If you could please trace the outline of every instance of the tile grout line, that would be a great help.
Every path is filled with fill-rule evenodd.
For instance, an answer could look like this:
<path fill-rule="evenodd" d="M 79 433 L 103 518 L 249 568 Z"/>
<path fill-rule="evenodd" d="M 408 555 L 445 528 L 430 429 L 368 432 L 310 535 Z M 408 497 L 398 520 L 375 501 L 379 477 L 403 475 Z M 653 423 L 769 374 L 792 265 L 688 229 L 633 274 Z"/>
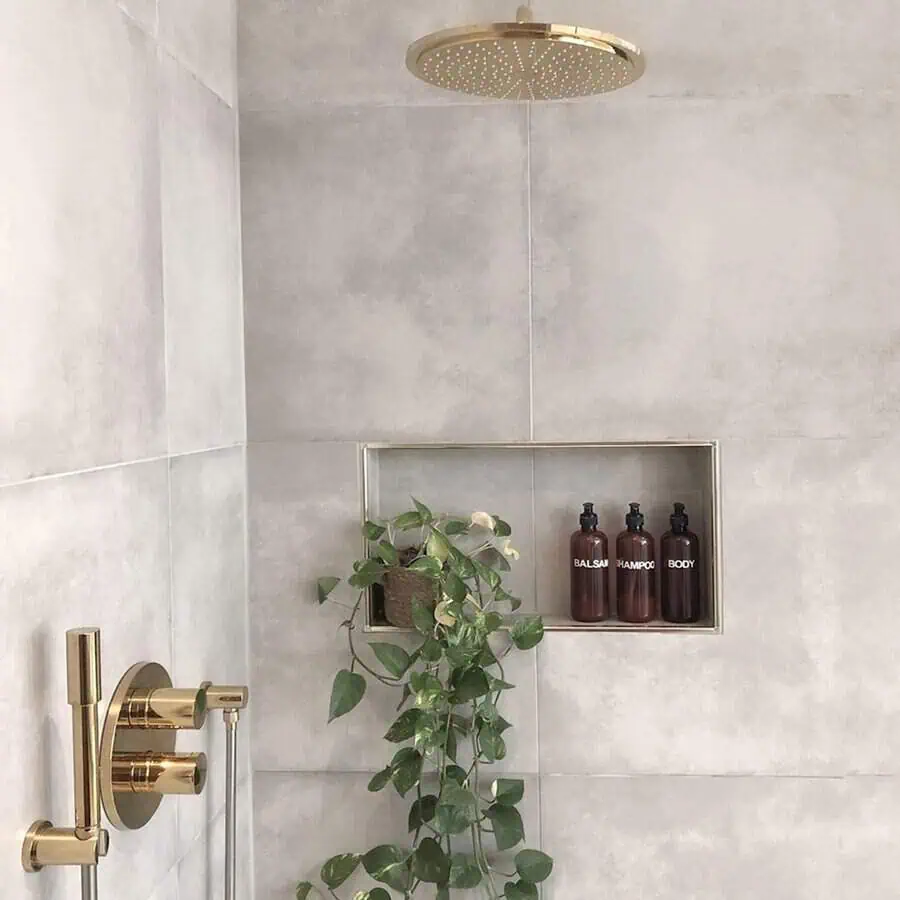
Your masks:
<path fill-rule="evenodd" d="M 532 195 L 532 111 L 530 102 L 526 107 L 526 210 L 528 282 L 528 351 L 529 381 L 529 439 L 533 441 L 535 431 L 534 422 L 534 281 L 533 224 Z"/>
<path fill-rule="evenodd" d="M 154 463 L 241 448 L 246 445 L 241 442 L 193 450 L 162 454 L 146 457 L 109 463 L 77 469 L 50 473 L 10 482 L 0 483 L 0 491 L 9 488 L 16 488 L 42 482 L 65 479 L 70 477 L 97 473 L 117 469 Z"/>

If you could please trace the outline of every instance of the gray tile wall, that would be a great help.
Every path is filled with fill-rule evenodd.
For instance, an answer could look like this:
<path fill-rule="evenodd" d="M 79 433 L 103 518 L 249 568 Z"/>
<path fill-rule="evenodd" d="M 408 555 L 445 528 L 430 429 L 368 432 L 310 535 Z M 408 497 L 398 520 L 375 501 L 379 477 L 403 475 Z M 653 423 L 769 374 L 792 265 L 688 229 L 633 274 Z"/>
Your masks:
<path fill-rule="evenodd" d="M 481 0 L 318 3 L 263 0 L 242 5 L 239 13 L 249 416 L 252 670 L 262 692 L 254 713 L 260 899 L 289 900 L 294 882 L 332 852 L 391 833 L 394 814 L 361 791 L 366 774 L 384 763 L 376 744 L 386 700 L 375 692 L 356 717 L 325 728 L 328 682 L 345 657 L 333 618 L 314 609 L 311 580 L 352 560 L 359 487 L 353 442 L 361 440 L 560 440 L 714 438 L 723 439 L 726 634 L 720 638 L 550 634 L 518 692 L 537 712 L 537 733 L 524 727 L 514 751 L 525 773 L 540 777 L 539 829 L 530 836 L 559 860 L 551 900 L 585 897 L 719 900 L 755 896 L 832 900 L 893 897 L 898 876 L 900 707 L 893 558 L 900 536 L 897 265 L 900 192 L 892 151 L 900 120 L 893 42 L 900 12 L 896 4 L 689 2 L 542 0 L 538 17 L 596 24 L 644 44 L 649 74 L 629 92 L 582 103 L 516 108 L 438 94 L 408 77 L 402 62 L 407 42 L 437 27 L 510 15 L 515 4 Z"/>
<path fill-rule="evenodd" d="M 65 629 L 93 623 L 102 627 L 105 699 L 129 664 L 156 659 L 184 683 L 246 681 L 246 452 L 234 52 L 235 9 L 222 2 L 160 3 L 158 29 L 156 0 L 4 3 L 0 18 L 0 107 L 4 112 L 0 167 L 4 174 L 0 237 L 0 294 L 5 304 L 0 336 L 0 673 L 4 739 L 11 763 L 0 783 L 0 896 L 61 900 L 77 894 L 78 871 L 60 869 L 26 877 L 17 861 L 24 828 L 38 816 L 72 824 L 70 713 L 65 701 Z M 210 790 L 200 799 L 168 800 L 146 830 L 112 834 L 111 851 L 99 870 L 100 895 L 140 900 L 194 900 L 221 895 L 223 806 L 221 721 L 211 718 L 208 731 L 179 742 L 211 754 Z M 249 766 L 245 755 L 241 848 L 249 848 L 250 810 Z M 250 885 L 250 850 L 241 858 L 242 885 Z"/>

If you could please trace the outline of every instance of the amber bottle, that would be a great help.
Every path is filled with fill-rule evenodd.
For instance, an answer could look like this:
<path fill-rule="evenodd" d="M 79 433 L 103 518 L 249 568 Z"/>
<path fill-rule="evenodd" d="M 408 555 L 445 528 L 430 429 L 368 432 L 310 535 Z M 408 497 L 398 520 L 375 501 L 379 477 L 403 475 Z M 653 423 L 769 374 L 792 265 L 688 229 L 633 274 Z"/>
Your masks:
<path fill-rule="evenodd" d="M 626 516 L 626 529 L 618 536 L 616 545 L 617 561 L 617 611 L 619 620 L 629 623 L 643 624 L 651 621 L 657 617 L 657 606 L 655 586 L 655 549 L 653 537 L 644 530 L 644 518 L 638 503 L 630 503 L 630 510 Z"/>
<path fill-rule="evenodd" d="M 585 503 L 580 519 L 580 529 L 573 534 L 570 541 L 571 595 L 571 617 L 578 622 L 600 622 L 609 618 L 609 596 L 608 577 L 609 565 L 607 536 L 598 527 L 598 518 L 591 503 Z"/>
<path fill-rule="evenodd" d="M 687 529 L 690 522 L 683 503 L 674 503 L 674 512 L 670 518 L 671 528 L 661 539 L 661 594 L 662 616 L 667 622 L 683 624 L 696 622 L 703 617 L 700 583 L 701 576 L 700 568 L 699 537 Z"/>

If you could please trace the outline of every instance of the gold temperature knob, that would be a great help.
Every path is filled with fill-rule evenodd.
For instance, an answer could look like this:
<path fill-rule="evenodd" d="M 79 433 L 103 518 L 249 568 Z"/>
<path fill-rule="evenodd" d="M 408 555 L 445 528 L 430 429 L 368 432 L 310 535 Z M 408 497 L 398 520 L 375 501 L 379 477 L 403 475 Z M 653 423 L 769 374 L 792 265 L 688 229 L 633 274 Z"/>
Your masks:
<path fill-rule="evenodd" d="M 114 754 L 112 765 L 112 787 L 114 792 L 129 793 L 152 793 L 164 795 L 197 795 L 203 791 L 207 777 L 207 759 L 205 753 L 181 754 L 164 754 L 160 753 L 128 754 Z"/>

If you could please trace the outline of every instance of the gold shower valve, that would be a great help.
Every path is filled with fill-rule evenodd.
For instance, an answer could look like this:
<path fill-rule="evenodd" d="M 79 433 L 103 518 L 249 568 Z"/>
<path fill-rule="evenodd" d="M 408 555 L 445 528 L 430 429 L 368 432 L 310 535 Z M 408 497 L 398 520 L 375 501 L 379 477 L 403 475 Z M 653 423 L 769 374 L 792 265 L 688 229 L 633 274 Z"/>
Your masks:
<path fill-rule="evenodd" d="M 134 688 L 128 694 L 119 714 L 119 727 L 149 729 L 179 729 L 198 730 L 204 726 L 207 716 L 207 699 L 205 691 L 201 689 L 179 689 L 171 688 Z"/>
<path fill-rule="evenodd" d="M 204 790 L 207 777 L 207 756 L 203 753 L 181 754 L 154 753 L 134 754 L 121 753 L 114 755 L 112 763 L 112 790 L 118 793 L 152 793 L 164 795 L 198 795 Z"/>

